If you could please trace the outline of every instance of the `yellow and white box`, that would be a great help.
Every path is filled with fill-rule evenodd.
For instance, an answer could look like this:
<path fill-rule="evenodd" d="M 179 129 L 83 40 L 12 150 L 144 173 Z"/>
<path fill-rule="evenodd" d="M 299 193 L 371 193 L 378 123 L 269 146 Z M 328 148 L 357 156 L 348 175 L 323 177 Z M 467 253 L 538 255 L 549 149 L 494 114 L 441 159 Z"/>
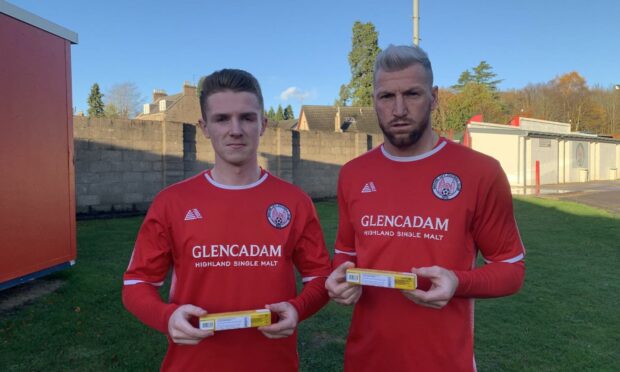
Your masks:
<path fill-rule="evenodd" d="M 357 268 L 351 268 L 346 270 L 346 281 L 353 284 L 364 285 L 388 288 L 392 288 L 408 290 L 414 290 L 417 286 L 417 277 L 414 273 L 367 269 Z"/>
<path fill-rule="evenodd" d="M 271 324 L 271 312 L 267 309 L 260 309 L 254 310 L 220 313 L 208 314 L 199 318 L 199 329 L 208 330 L 218 331 L 227 330 L 248 328 L 264 326 Z"/>

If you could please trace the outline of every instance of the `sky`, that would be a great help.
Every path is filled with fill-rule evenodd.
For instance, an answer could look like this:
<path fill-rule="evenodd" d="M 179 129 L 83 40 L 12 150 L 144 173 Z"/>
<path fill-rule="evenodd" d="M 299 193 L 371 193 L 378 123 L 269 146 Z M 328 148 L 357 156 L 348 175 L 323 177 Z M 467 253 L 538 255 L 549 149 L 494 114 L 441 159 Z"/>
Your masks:
<path fill-rule="evenodd" d="M 93 83 L 98 83 L 105 94 L 114 84 L 135 82 L 145 103 L 150 102 L 154 89 L 163 89 L 169 94 L 179 93 L 185 81 L 195 84 L 201 76 L 223 68 L 242 68 L 254 74 L 261 84 L 266 107 L 291 104 L 297 117 L 302 104 L 331 105 L 338 96 L 340 85 L 349 82 L 351 75 L 347 57 L 351 47 L 352 27 L 355 21 L 372 22 L 378 32 L 380 49 L 392 44 L 412 44 L 412 0 L 240 0 L 168 1 L 118 0 L 96 1 L 70 0 L 9 0 L 15 5 L 77 33 L 79 42 L 71 47 L 72 59 L 73 106 L 78 111 L 87 111 L 87 98 Z M 427 51 L 432 62 L 436 85 L 446 88 L 456 83 L 460 74 L 483 60 L 489 63 L 502 82 L 498 86 L 502 90 L 523 88 L 529 84 L 545 83 L 562 74 L 577 70 L 591 86 L 609 88 L 620 82 L 620 0 L 420 0 L 420 46 Z"/>

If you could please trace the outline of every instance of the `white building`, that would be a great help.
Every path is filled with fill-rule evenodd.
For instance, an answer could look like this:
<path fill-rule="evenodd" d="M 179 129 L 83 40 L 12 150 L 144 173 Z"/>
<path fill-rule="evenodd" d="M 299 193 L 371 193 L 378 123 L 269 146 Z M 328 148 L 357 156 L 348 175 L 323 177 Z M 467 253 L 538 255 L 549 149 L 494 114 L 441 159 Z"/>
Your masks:
<path fill-rule="evenodd" d="M 500 162 L 512 186 L 536 186 L 537 174 L 540 184 L 557 184 L 573 182 L 583 182 L 601 180 L 614 180 L 620 178 L 620 141 L 610 138 L 570 131 L 570 124 L 518 117 L 509 125 L 496 124 L 480 122 L 472 122 L 468 124 L 463 143 L 476 150 L 494 157 Z"/>

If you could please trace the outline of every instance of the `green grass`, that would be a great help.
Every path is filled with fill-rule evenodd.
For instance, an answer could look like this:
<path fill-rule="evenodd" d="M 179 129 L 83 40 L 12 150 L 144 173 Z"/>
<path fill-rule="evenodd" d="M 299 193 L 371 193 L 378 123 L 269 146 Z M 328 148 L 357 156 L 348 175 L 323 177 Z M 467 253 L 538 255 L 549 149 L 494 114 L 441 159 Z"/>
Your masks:
<path fill-rule="evenodd" d="M 620 365 L 620 219 L 602 211 L 572 203 L 532 198 L 517 198 L 515 202 L 516 215 L 527 250 L 527 273 L 524 289 L 513 297 L 476 301 L 476 357 L 479 371 L 618 371 Z M 0 371 L 107 371 L 157 371 L 167 346 L 165 337 L 141 324 L 123 309 L 120 299 L 121 276 L 127 264 L 141 217 L 78 222 L 78 262 L 75 267 L 48 277 L 42 281 L 61 280 L 65 283 L 60 289 L 12 312 L 0 314 Z M 300 325 L 299 349 L 302 371 L 340 371 L 351 309 L 331 304 Z M 336 203 L 320 201 L 317 205 L 328 245 L 333 246 L 337 224 Z M 12 289 L 2 295 L 18 292 Z"/>

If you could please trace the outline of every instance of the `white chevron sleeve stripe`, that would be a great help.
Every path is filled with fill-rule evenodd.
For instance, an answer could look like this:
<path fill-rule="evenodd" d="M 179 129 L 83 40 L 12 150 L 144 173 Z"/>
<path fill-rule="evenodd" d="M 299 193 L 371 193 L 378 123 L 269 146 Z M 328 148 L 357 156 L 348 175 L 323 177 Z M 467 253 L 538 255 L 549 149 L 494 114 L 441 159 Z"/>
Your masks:
<path fill-rule="evenodd" d="M 350 252 L 342 251 L 337 249 L 336 248 L 334 252 L 337 254 L 343 254 L 351 256 L 355 256 L 358 255 L 354 252 Z"/>
<path fill-rule="evenodd" d="M 159 287 L 160 286 L 162 286 L 164 282 L 163 281 L 159 282 L 149 282 L 141 280 L 124 280 L 123 284 L 126 285 L 133 285 L 137 284 L 144 283 Z"/>

